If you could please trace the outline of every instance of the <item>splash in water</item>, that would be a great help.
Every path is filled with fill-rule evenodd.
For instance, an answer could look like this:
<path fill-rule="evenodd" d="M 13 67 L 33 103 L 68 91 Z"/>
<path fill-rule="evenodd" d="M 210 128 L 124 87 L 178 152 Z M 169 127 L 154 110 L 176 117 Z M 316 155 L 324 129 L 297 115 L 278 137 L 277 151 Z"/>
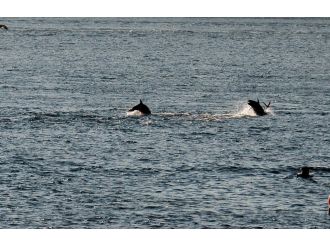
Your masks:
<path fill-rule="evenodd" d="M 257 116 L 255 112 L 253 110 L 248 104 L 246 104 L 238 106 L 238 108 L 236 112 L 232 114 L 233 118 L 238 118 L 247 116 L 251 116 L 252 117 Z"/>

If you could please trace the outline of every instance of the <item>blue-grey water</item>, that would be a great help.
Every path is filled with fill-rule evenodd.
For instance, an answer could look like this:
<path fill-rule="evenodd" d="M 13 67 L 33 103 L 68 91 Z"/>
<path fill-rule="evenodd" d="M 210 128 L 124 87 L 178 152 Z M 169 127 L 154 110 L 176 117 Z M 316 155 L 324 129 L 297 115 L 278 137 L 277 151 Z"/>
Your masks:
<path fill-rule="evenodd" d="M 1 18 L 0 23 L 8 26 L 8 30 L 0 29 L 0 228 L 329 228 L 330 218 L 327 214 L 327 200 L 330 190 L 330 18 L 299 19 L 229 18 Z M 271 102 L 268 116 L 256 117 L 247 103 L 248 99 L 258 99 L 266 103 Z M 141 100 L 151 109 L 153 115 L 140 117 L 126 116 L 127 111 Z M 313 180 L 296 178 L 299 167 L 312 166 Z"/>

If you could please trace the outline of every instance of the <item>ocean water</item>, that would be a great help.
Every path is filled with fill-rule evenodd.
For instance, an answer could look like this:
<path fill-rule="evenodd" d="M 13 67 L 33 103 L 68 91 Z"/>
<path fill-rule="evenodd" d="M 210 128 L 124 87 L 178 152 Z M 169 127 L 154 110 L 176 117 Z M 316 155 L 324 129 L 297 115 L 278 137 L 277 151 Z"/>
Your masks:
<path fill-rule="evenodd" d="M 252 18 L 1 18 L 0 23 L 8 26 L 8 30 L 0 29 L 0 197 L 0 228 L 163 228 L 295 228 L 329 228 L 330 217 L 327 213 L 327 199 L 330 193 L 330 19 Z M 246 103 L 249 99 L 272 103 L 267 116 L 257 117 Z M 127 111 L 141 100 L 151 109 L 152 115 L 139 117 L 126 115 Z M 313 167 L 313 180 L 297 178 L 296 174 L 303 165 Z"/>

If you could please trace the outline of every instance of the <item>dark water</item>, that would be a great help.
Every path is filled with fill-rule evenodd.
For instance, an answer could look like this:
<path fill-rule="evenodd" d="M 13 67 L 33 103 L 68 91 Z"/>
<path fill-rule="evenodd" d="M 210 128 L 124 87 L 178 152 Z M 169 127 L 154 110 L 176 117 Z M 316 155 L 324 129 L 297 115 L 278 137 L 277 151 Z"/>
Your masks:
<path fill-rule="evenodd" d="M 0 20 L 9 30 L 0 30 L 0 100 L 0 228 L 329 228 L 330 218 L 327 214 L 327 199 L 330 192 L 330 130 L 330 19 L 166 18 L 100 18 L 30 18 L 24 19 L 9 18 Z M 268 116 L 256 117 L 247 104 L 247 99 L 257 99 L 272 104 Z M 128 117 L 125 113 L 141 99 L 149 106 L 153 114 L 147 117 Z M 314 180 L 296 179 L 295 174 L 303 164 L 313 167 Z"/>

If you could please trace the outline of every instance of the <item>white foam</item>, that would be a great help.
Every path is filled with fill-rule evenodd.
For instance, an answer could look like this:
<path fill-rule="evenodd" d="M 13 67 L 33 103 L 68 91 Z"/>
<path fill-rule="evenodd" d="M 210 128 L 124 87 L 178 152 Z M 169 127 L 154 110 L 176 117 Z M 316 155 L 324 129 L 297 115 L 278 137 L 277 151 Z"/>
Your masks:
<path fill-rule="evenodd" d="M 269 107 L 265 109 L 265 112 L 270 115 L 275 115 L 271 107 Z"/>
<path fill-rule="evenodd" d="M 149 119 L 149 120 L 144 121 L 143 120 L 142 125 L 150 125 L 154 122 L 153 121 Z"/>
<path fill-rule="evenodd" d="M 129 111 L 125 114 L 128 116 L 142 116 L 143 115 L 140 111 L 136 110 L 132 111 Z"/>
<path fill-rule="evenodd" d="M 164 116 L 174 117 L 178 116 L 176 117 L 185 116 L 190 116 L 193 114 L 189 113 L 180 113 L 168 112 L 164 112 L 162 113 L 153 113 L 153 115 Z"/>
<path fill-rule="evenodd" d="M 237 110 L 233 112 L 229 113 L 219 114 L 212 114 L 208 113 L 194 114 L 186 112 L 187 113 L 172 113 L 168 112 L 162 113 L 154 113 L 154 115 L 172 117 L 180 117 L 187 118 L 188 120 L 192 120 L 213 121 L 220 121 L 225 119 L 240 118 L 248 116 L 257 116 L 251 107 L 245 103 L 243 105 L 241 104 L 237 106 Z"/>

